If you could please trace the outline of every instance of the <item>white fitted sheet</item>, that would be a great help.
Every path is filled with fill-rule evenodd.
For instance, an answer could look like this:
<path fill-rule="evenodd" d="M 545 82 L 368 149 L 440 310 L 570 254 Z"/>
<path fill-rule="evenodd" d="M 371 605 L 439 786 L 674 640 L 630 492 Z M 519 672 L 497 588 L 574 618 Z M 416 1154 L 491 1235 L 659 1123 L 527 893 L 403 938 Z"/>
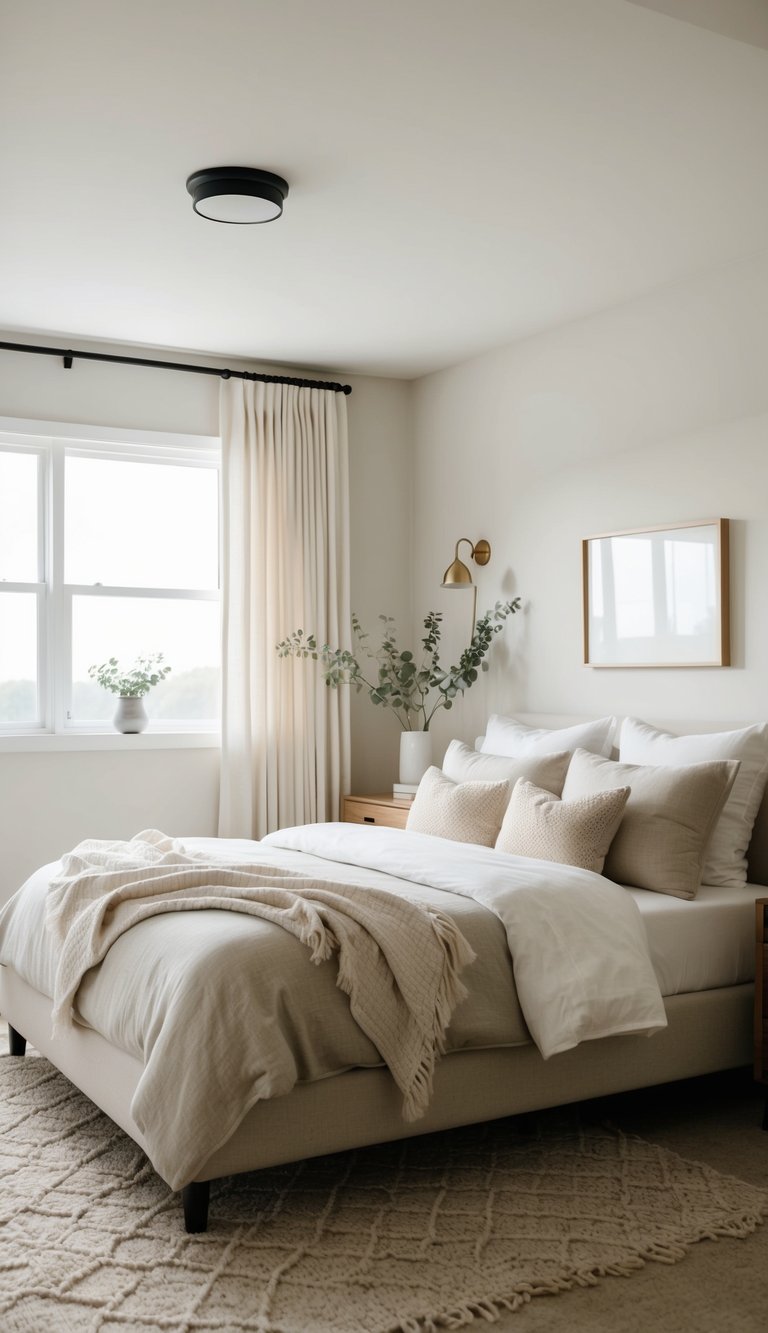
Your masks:
<path fill-rule="evenodd" d="M 646 928 L 651 956 L 662 995 L 667 996 L 746 983 L 754 979 L 755 955 L 755 900 L 768 896 L 767 886 L 747 884 L 738 888 L 701 886 L 695 900 L 688 901 L 657 892 L 635 888 L 628 889 L 639 906 Z"/>

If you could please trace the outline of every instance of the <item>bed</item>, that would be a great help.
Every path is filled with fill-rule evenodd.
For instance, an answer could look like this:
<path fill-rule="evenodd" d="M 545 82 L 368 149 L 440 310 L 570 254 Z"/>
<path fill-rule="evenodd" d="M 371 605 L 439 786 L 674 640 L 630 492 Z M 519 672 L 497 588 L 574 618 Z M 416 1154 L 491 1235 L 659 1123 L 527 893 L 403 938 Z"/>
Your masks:
<path fill-rule="evenodd" d="M 523 859 L 501 857 L 489 849 L 457 850 L 427 882 L 428 836 L 331 824 L 278 835 L 268 854 L 296 872 L 332 862 L 334 878 L 410 892 L 452 916 L 481 962 L 468 970 L 469 999 L 455 1010 L 426 1115 L 404 1121 L 401 1093 L 374 1048 L 342 1013 L 345 1003 L 327 968 L 309 968 L 302 946 L 270 923 L 235 921 L 228 913 L 211 911 L 158 915 L 124 933 L 78 991 L 77 1022 L 52 1033 L 53 959 L 43 944 L 42 916 L 46 887 L 55 867 L 43 867 L 18 896 L 0 947 L 0 1011 L 11 1026 L 11 1053 L 21 1056 L 28 1040 L 146 1150 L 166 1180 L 181 1189 L 187 1230 L 206 1229 L 210 1181 L 229 1174 L 740 1066 L 752 1059 L 753 900 L 765 894 L 768 838 L 768 808 L 763 800 L 751 838 L 749 883 L 738 889 L 703 886 L 693 903 L 642 889 L 625 890 L 640 910 L 649 956 L 663 1000 L 667 1026 L 649 1036 L 653 1023 L 629 1035 L 597 1035 L 545 1058 L 530 1038 L 530 1023 L 521 1012 L 503 921 L 475 894 L 451 893 L 451 875 L 478 880 Z M 230 1078 L 254 1079 L 254 1039 L 236 971 L 228 963 L 233 942 L 250 957 L 250 974 L 264 988 L 258 1002 L 291 1033 L 291 1076 L 283 1086 L 276 1071 L 265 1096 L 228 1117 L 212 1105 L 222 1129 L 211 1151 L 170 1169 L 140 1113 L 153 1055 L 157 1084 L 149 1087 L 149 1102 L 167 1074 L 159 1035 L 158 995 L 191 1005 L 198 1016 L 177 1029 L 186 1044 L 174 1067 L 176 1114 L 190 1106 L 192 1152 L 195 1140 L 193 1107 L 202 1116 L 219 1068 Z M 279 954 L 278 975 L 304 966 L 310 989 L 297 1007 L 291 985 L 270 983 L 263 950 Z M 190 851 L 253 861 L 255 845 L 188 839 Z M 569 918 L 569 866 L 564 877 L 553 874 L 552 904 Z M 523 870 L 546 884 L 547 862 L 530 862 Z M 554 726 L 568 719 L 528 719 Z M 163 960 L 172 958 L 175 971 L 165 974 Z M 388 870 L 376 863 L 380 843 Z"/>

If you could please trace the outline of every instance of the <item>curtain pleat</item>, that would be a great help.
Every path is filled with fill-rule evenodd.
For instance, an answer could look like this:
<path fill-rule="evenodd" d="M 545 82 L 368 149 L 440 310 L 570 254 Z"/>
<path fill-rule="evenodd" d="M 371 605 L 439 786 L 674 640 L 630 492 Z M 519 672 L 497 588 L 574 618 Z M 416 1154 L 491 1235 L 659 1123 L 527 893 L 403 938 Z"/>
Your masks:
<path fill-rule="evenodd" d="M 338 818 L 340 795 L 349 789 L 350 739 L 348 690 L 326 688 L 317 662 L 278 658 L 275 645 L 296 629 L 315 633 L 319 643 L 350 647 L 349 560 L 349 492 L 346 405 L 345 395 L 287 385 L 231 380 L 221 385 L 223 659 L 220 836 L 260 837 L 276 828 Z"/>

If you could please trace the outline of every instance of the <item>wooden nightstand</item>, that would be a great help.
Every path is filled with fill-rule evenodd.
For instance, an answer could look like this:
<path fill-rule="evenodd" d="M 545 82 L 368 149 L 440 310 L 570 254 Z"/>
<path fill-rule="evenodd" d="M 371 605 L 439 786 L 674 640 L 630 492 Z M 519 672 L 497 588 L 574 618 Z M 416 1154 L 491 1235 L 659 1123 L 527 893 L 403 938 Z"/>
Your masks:
<path fill-rule="evenodd" d="M 412 802 L 396 799 L 390 793 L 371 795 L 349 795 L 342 798 L 342 821 L 369 825 L 384 826 L 404 829 Z"/>
<path fill-rule="evenodd" d="M 754 1049 L 754 1076 L 757 1082 L 768 1084 L 768 898 L 756 900 L 756 947 L 755 970 Z M 768 1131 L 768 1096 L 767 1094 L 763 1122 L 763 1129 Z"/>

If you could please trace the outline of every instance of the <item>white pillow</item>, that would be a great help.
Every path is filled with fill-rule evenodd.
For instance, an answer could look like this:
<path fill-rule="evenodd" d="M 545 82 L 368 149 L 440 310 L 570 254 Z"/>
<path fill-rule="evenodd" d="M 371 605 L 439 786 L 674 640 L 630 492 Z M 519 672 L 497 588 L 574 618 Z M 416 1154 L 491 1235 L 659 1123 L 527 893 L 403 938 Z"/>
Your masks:
<path fill-rule="evenodd" d="M 557 797 L 561 794 L 571 756 L 569 752 L 515 758 L 479 753 L 456 739 L 449 743 L 443 762 L 442 772 L 454 782 L 475 781 L 509 781 L 512 786 L 520 778 L 524 778 Z"/>
<path fill-rule="evenodd" d="M 768 725 L 754 725 L 740 730 L 707 734 L 677 736 L 657 729 L 633 718 L 627 718 L 622 725 L 620 744 L 620 760 L 633 763 L 680 767 L 699 762 L 721 760 L 740 760 L 740 769 L 714 831 L 707 851 L 702 883 L 726 887 L 739 887 L 747 881 L 746 853 L 768 776 Z"/>
<path fill-rule="evenodd" d="M 482 753 L 518 757 L 536 754 L 543 754 L 580 749 L 608 757 L 611 753 L 615 721 L 614 716 L 559 729 L 535 728 L 509 717 L 493 714 L 489 719 L 484 740 L 480 748 Z"/>
<path fill-rule="evenodd" d="M 422 778 L 410 809 L 406 825 L 407 830 L 462 842 L 494 846 L 512 790 L 508 781 L 454 783 L 436 767 L 430 767 Z"/>
<path fill-rule="evenodd" d="M 559 800 L 548 792 L 521 778 L 514 787 L 495 846 L 498 851 L 571 865 L 601 873 L 607 853 L 619 827 L 630 792 L 629 786 L 600 792 L 572 801 Z"/>
<path fill-rule="evenodd" d="M 572 758 L 562 794 L 565 801 L 620 787 L 630 787 L 630 795 L 619 828 L 607 854 L 603 874 L 616 882 L 692 900 L 700 887 L 707 846 L 738 771 L 738 761 L 712 761 L 675 768 L 620 763 L 578 749 Z"/>

